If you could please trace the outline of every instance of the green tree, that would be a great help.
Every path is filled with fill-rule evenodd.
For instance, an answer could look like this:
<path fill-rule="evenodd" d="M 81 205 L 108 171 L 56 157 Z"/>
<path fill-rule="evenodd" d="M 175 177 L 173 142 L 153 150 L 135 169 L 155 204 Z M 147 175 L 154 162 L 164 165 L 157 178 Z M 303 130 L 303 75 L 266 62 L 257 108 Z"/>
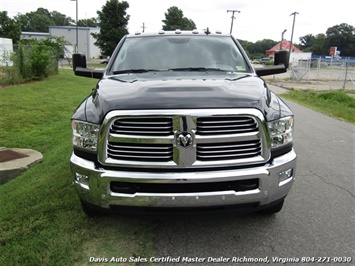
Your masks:
<path fill-rule="evenodd" d="M 98 27 L 98 23 L 97 18 L 93 17 L 94 18 L 86 19 L 82 19 L 78 21 L 78 26 L 83 27 Z"/>
<path fill-rule="evenodd" d="M 324 34 L 318 34 L 315 36 L 311 34 L 310 34 L 300 37 L 300 43 L 301 49 L 305 52 L 312 52 L 312 53 L 317 55 L 321 55 L 329 53 L 329 49 L 327 48 L 326 39 L 326 35 Z"/>
<path fill-rule="evenodd" d="M 13 41 L 13 43 L 17 43 L 20 39 L 21 31 L 20 25 L 14 20 L 8 17 L 6 11 L 1 11 L 0 14 L 0 37 L 12 39 Z"/>
<path fill-rule="evenodd" d="M 301 47 L 303 51 L 306 51 L 311 48 L 315 40 L 315 36 L 312 35 L 312 34 L 308 34 L 299 38 Z"/>
<path fill-rule="evenodd" d="M 96 40 L 95 44 L 100 48 L 104 55 L 111 55 L 118 43 L 124 35 L 128 34 L 127 26 L 130 16 L 126 12 L 126 10 L 129 6 L 128 2 L 124 1 L 120 2 L 117 0 L 108 0 L 104 6 L 102 7 L 102 11 L 97 11 L 98 16 L 99 20 L 98 26 L 100 27 L 100 33 L 91 33 Z"/>
<path fill-rule="evenodd" d="M 183 30 L 191 30 L 196 29 L 196 26 L 193 20 L 184 17 L 183 12 L 182 10 L 175 6 L 173 6 L 169 8 L 165 14 L 165 20 L 161 20 L 164 24 L 163 26 L 163 30 L 174 30 L 178 29 Z"/>
<path fill-rule="evenodd" d="M 355 28 L 351 25 L 345 23 L 341 23 L 343 24 L 336 25 L 327 29 L 326 34 L 321 33 L 314 36 L 310 34 L 300 37 L 301 46 L 304 51 L 319 55 L 328 55 L 329 53 L 330 47 L 337 47 L 337 51 L 341 51 L 341 56 L 355 56 Z"/>
<path fill-rule="evenodd" d="M 250 59 L 259 59 L 265 57 L 266 51 L 270 49 L 277 44 L 277 42 L 273 40 L 269 39 L 265 39 L 255 42 L 255 43 L 243 40 L 238 40 L 247 54 Z"/>
<path fill-rule="evenodd" d="M 259 41 L 258 41 L 251 47 L 250 48 L 250 53 L 253 54 L 262 54 L 263 56 L 267 53 L 265 52 L 270 49 L 277 44 L 277 42 L 273 40 L 269 39 L 264 39 Z"/>
<path fill-rule="evenodd" d="M 321 33 L 319 34 L 317 34 L 314 39 L 312 45 L 312 50 L 309 50 L 315 54 L 320 55 L 329 54 L 329 49 L 326 44 L 326 35 Z"/>
<path fill-rule="evenodd" d="M 327 43 L 328 49 L 331 47 L 337 47 L 337 50 L 341 51 L 341 55 L 344 56 L 354 56 L 355 54 L 355 28 L 351 25 L 345 23 L 341 23 L 343 24 L 336 25 L 327 29 L 326 33 L 327 39 Z"/>
<path fill-rule="evenodd" d="M 55 11 L 51 12 L 43 8 L 39 8 L 35 11 L 29 12 L 24 14 L 20 14 L 15 16 L 15 20 L 20 24 L 22 31 L 33 32 L 48 32 L 48 26 L 68 26 L 75 22 L 74 20 L 59 12 Z"/>
<path fill-rule="evenodd" d="M 71 17 L 68 17 L 65 15 L 61 13 L 56 11 L 51 11 L 49 15 L 55 26 L 68 26 L 75 23 L 75 19 L 74 21 Z"/>
<path fill-rule="evenodd" d="M 247 54 L 250 59 L 255 59 L 254 55 L 250 52 L 252 50 L 252 46 L 255 45 L 251 42 L 243 40 L 238 40 L 241 45 Z"/>
<path fill-rule="evenodd" d="M 23 14 L 20 14 L 16 16 L 15 15 L 15 20 L 21 25 L 21 29 L 22 31 L 31 32 L 48 32 L 48 26 L 54 26 L 54 22 L 51 19 L 49 15 L 49 11 L 45 9 L 41 8 L 38 8 L 37 11 L 33 12 L 34 11 Z"/>

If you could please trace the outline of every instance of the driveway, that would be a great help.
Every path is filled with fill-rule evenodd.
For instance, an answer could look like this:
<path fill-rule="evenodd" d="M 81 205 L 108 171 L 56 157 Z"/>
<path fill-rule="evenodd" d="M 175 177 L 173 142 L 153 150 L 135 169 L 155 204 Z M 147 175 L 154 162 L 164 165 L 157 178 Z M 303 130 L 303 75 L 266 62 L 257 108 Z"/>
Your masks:
<path fill-rule="evenodd" d="M 184 218 L 170 218 L 159 220 L 156 235 L 156 243 L 157 257 L 171 258 L 184 257 L 205 259 L 203 263 L 197 263 L 193 265 L 212 265 L 208 261 L 210 257 L 226 261 L 222 265 L 236 265 L 236 259 L 253 258 L 262 259 L 267 257 L 271 265 L 276 264 L 272 262 L 275 257 L 285 261 L 290 261 L 299 259 L 310 260 L 322 258 L 323 262 L 317 265 L 333 265 L 332 261 L 334 257 L 352 257 L 352 263 L 345 263 L 341 265 L 355 265 L 355 126 L 329 117 L 294 103 L 287 102 L 295 114 L 295 148 L 298 155 L 298 163 L 295 184 L 286 200 L 282 211 L 274 216 L 269 217 L 256 214 L 212 216 L 204 216 Z M 156 265 L 171 265 L 172 263 L 160 263 Z M 253 263 L 243 263 L 243 265 L 253 265 Z M 223 263 L 215 263 L 213 265 L 220 265 Z M 276 93 L 284 92 L 281 90 Z"/>

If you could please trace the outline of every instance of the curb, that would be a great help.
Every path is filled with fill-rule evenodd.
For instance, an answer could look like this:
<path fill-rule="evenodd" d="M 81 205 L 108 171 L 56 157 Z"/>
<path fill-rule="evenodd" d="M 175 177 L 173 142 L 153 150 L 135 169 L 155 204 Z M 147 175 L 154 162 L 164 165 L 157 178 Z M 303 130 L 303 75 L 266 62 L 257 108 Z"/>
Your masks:
<path fill-rule="evenodd" d="M 20 158 L 13 159 L 6 161 L 0 163 L 0 185 L 5 183 L 16 177 L 23 172 L 28 169 L 31 165 L 39 163 L 43 160 L 43 156 L 40 152 L 33 150 L 29 149 L 9 148 L 0 148 L 0 156 L 2 156 L 1 153 L 10 152 L 20 154 Z"/>

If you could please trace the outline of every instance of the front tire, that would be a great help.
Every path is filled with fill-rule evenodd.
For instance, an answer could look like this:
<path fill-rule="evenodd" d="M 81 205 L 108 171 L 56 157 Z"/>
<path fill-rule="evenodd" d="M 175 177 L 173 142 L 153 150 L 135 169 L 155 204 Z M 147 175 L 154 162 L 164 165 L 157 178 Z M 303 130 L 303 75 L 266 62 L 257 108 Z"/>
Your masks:
<path fill-rule="evenodd" d="M 87 216 L 92 217 L 98 217 L 103 215 L 103 212 L 99 210 L 92 205 L 84 201 L 81 201 L 81 205 L 84 212 Z"/>
<path fill-rule="evenodd" d="M 281 211 L 282 208 L 284 203 L 284 199 L 283 198 L 280 202 L 272 206 L 267 208 L 260 211 L 261 214 L 268 215 L 272 215 L 277 213 Z"/>

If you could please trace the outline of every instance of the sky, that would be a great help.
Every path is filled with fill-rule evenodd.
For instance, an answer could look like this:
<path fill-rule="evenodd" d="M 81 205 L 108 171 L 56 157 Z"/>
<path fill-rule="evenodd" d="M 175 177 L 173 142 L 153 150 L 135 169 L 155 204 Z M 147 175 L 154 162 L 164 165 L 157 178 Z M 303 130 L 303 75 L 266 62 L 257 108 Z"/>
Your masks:
<path fill-rule="evenodd" d="M 314 34 L 325 33 L 328 28 L 345 22 L 355 27 L 355 0 L 229 0 L 126 0 L 129 4 L 127 12 L 130 16 L 128 30 L 131 34 L 142 30 L 143 22 L 146 28 L 144 32 L 158 32 L 162 27 L 165 12 L 172 6 L 176 6 L 181 9 L 186 17 L 194 21 L 199 31 L 208 28 L 213 32 L 219 30 L 225 33 L 230 33 L 232 13 L 226 10 L 237 10 L 234 21 L 232 35 L 239 39 L 254 42 L 265 39 L 280 40 L 282 32 L 286 29 L 284 38 L 290 41 L 294 16 L 289 16 L 293 13 L 297 12 L 294 29 L 293 42 L 299 44 L 299 38 L 308 34 Z M 76 19 L 76 0 L 0 0 L 0 11 L 7 11 L 9 17 L 13 17 L 20 13 L 22 14 L 36 10 L 42 6 L 50 11 L 56 11 Z M 96 10 L 101 10 L 107 0 L 78 0 L 78 19 L 97 17 Z"/>

